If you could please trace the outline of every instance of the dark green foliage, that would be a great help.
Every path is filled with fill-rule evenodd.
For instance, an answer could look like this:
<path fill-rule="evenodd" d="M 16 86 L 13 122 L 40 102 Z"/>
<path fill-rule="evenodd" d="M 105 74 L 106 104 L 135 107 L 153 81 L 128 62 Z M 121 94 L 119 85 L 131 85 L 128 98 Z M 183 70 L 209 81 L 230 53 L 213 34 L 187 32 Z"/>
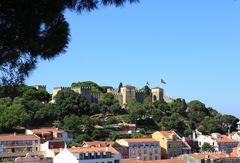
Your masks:
<path fill-rule="evenodd" d="M 134 3 L 139 1 L 137 0 L 61 0 L 0 0 L 0 46 L 1 44 L 0 53 L 0 69 L 1 73 L 0 78 L 0 83 L 6 85 L 16 85 L 23 82 L 24 80 L 36 66 L 37 62 L 41 59 L 51 59 L 63 53 L 68 45 L 70 32 L 68 22 L 66 22 L 64 15 L 64 11 L 68 9 L 76 11 L 80 13 L 84 11 L 91 11 L 100 7 L 101 6 L 106 6 L 111 5 L 120 6 L 127 2 Z"/>
<path fill-rule="evenodd" d="M 76 135 L 75 142 L 78 143 L 83 143 L 83 141 L 88 141 L 92 140 L 90 136 L 87 134 L 81 134 L 77 136 Z"/>
<path fill-rule="evenodd" d="M 68 132 L 74 135 L 78 133 L 80 133 L 80 120 L 78 116 L 74 115 L 69 115 L 71 116 L 65 116 L 63 121 L 64 123 L 64 129 Z"/>
<path fill-rule="evenodd" d="M 114 141 L 118 139 L 127 138 L 131 138 L 131 134 L 123 134 L 113 133 L 110 138 L 113 142 Z"/>
<path fill-rule="evenodd" d="M 142 134 L 157 130 L 175 130 L 179 135 L 184 136 L 191 135 L 193 130 L 197 129 L 204 134 L 208 134 L 215 132 L 226 134 L 228 130 L 234 131 L 235 130 L 238 119 L 231 115 L 222 115 L 212 108 L 208 108 L 201 102 L 196 100 L 192 101 L 187 104 L 184 99 L 176 99 L 170 103 L 151 102 L 151 99 L 147 98 L 141 103 L 133 100 L 128 103 L 126 110 L 122 109 L 117 101 L 112 94 L 108 93 L 103 94 L 101 100 L 95 103 L 89 104 L 83 96 L 69 89 L 61 91 L 57 94 L 55 99 L 56 103 L 52 104 L 48 103 L 50 95 L 45 91 L 40 91 L 28 86 L 22 85 L 14 87 L 0 87 L 0 132 L 4 132 L 11 131 L 18 127 L 24 127 L 28 128 L 54 125 L 56 127 L 63 128 L 73 134 L 74 136 L 86 134 L 88 137 L 81 139 L 102 140 L 106 139 L 106 136 L 101 137 L 100 135 L 108 135 L 109 131 L 117 131 L 123 128 L 110 125 L 123 122 L 130 123 L 135 123 L 143 130 Z M 104 129 L 98 130 L 93 127 L 97 124 L 104 126 Z M 116 137 L 122 137 L 122 135 L 119 136 L 113 135 L 111 139 L 116 139 Z M 123 135 L 124 137 L 128 137 L 128 135 Z"/>
<path fill-rule="evenodd" d="M 118 93 L 122 92 L 121 91 L 121 87 L 123 86 L 123 83 L 121 81 L 118 87 Z"/>
<path fill-rule="evenodd" d="M 88 87 L 92 90 L 90 91 L 96 93 L 104 92 L 104 89 L 100 86 L 94 82 L 90 81 L 86 81 L 82 82 L 72 83 L 72 85 L 70 86 L 75 87 Z"/>
<path fill-rule="evenodd" d="M 59 120 L 63 119 L 65 116 L 69 115 L 74 114 L 78 116 L 85 115 L 83 114 L 88 114 L 89 110 L 89 105 L 85 97 L 71 90 L 67 89 L 68 90 L 63 90 L 58 93 L 55 98 L 56 106 L 56 108 Z"/>
<path fill-rule="evenodd" d="M 213 146 L 208 143 L 205 142 L 202 146 L 201 149 L 201 151 L 206 152 L 214 152 L 215 150 Z"/>
<path fill-rule="evenodd" d="M 23 105 L 19 104 L 13 102 L 10 106 L 5 105 L 1 105 L 0 108 L 0 132 L 8 131 L 14 128 L 15 127 L 20 127 L 26 123 L 29 119 L 30 117 L 25 110 Z"/>
<path fill-rule="evenodd" d="M 121 113 L 121 106 L 119 104 L 118 100 L 115 99 L 113 95 L 114 94 L 109 93 L 105 93 L 99 103 L 100 107 L 101 113 L 110 113 L 114 115 L 122 114 Z"/>
<path fill-rule="evenodd" d="M 145 85 L 143 89 L 144 94 L 149 95 L 151 94 L 151 90 L 148 85 Z"/>

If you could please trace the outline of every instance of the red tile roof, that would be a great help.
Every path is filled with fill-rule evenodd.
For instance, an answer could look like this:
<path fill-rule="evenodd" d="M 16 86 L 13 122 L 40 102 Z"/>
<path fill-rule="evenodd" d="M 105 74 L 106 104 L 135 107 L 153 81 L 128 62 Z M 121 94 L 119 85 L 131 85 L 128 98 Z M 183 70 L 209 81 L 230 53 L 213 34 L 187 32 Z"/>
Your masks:
<path fill-rule="evenodd" d="M 102 147 L 111 146 L 117 142 L 109 141 L 85 141 L 82 145 L 82 147 L 85 143 L 88 147 Z"/>
<path fill-rule="evenodd" d="M 146 161 L 142 160 L 125 159 L 122 159 L 122 163 L 187 163 L 187 161 L 182 159 L 171 159 L 157 160 L 150 160 Z"/>
<path fill-rule="evenodd" d="M 38 136 L 34 135 L 22 135 L 24 134 L 19 135 L 15 134 L 17 135 L 13 134 L 0 134 L 0 141 L 7 141 L 22 140 L 39 140 L 40 138 Z"/>
<path fill-rule="evenodd" d="M 68 148 L 69 151 L 73 153 L 84 153 L 99 152 L 107 152 L 106 149 L 106 147 L 92 147 L 94 148 L 90 147 L 82 147 L 78 148 Z M 109 146 L 108 151 L 112 153 L 112 154 L 116 154 L 120 152 L 117 152 L 114 148 L 110 147 Z"/>
<path fill-rule="evenodd" d="M 159 142 L 152 138 L 132 138 L 130 139 L 122 139 L 130 143 L 133 142 Z"/>
<path fill-rule="evenodd" d="M 58 133 L 63 133 L 63 131 L 53 128 L 42 128 L 38 129 L 33 129 L 31 130 L 34 134 L 39 133 L 47 134 L 51 134 L 51 132 Z"/>
<path fill-rule="evenodd" d="M 238 142 L 236 140 L 232 139 L 225 135 L 222 135 L 218 138 L 212 137 L 212 139 L 214 139 L 218 142 Z"/>

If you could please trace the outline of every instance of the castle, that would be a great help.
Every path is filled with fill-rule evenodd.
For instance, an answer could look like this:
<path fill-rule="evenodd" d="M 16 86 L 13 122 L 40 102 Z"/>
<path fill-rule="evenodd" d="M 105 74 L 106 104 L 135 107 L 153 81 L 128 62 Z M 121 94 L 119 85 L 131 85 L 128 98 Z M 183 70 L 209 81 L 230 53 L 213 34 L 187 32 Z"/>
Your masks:
<path fill-rule="evenodd" d="M 152 102 L 158 101 L 160 102 L 164 102 L 164 98 L 163 100 L 164 95 L 164 91 L 162 88 L 158 87 L 152 88 L 151 91 L 150 95 L 147 95 L 144 91 L 140 90 L 138 90 L 133 86 L 129 85 L 125 85 L 121 87 L 120 90 L 116 89 L 109 88 L 107 91 L 107 93 L 112 93 L 117 100 L 118 98 L 118 100 L 120 104 L 123 108 L 126 108 L 129 101 L 130 102 L 131 100 L 135 100 L 138 102 L 143 102 L 145 98 L 149 96 L 151 98 Z"/>
<path fill-rule="evenodd" d="M 152 102 L 158 101 L 160 102 L 164 102 L 164 91 L 162 88 L 158 87 L 152 88 L 149 95 L 147 95 L 144 91 L 140 90 L 138 90 L 133 86 L 129 85 L 125 85 L 118 89 L 108 88 L 106 93 L 110 93 L 114 95 L 115 99 L 117 99 L 118 100 L 121 107 L 126 108 L 128 103 L 133 100 L 135 100 L 138 102 L 143 102 L 145 98 L 149 97 L 150 98 Z M 56 87 L 53 89 L 52 98 L 52 102 L 54 102 L 54 98 L 57 94 L 60 91 L 66 89 L 70 89 L 77 93 L 78 93 L 84 96 L 90 103 L 99 101 L 103 95 L 105 93 L 101 93 L 91 92 L 91 88 L 90 87 L 86 87 L 80 86 L 78 87 Z"/>

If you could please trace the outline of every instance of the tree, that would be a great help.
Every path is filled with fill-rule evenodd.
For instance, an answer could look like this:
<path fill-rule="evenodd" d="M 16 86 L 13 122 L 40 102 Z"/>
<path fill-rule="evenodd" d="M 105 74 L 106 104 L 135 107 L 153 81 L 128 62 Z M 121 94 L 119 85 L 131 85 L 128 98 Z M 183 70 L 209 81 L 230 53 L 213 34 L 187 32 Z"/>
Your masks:
<path fill-rule="evenodd" d="M 148 85 L 145 85 L 143 89 L 144 94 L 148 96 L 151 94 L 151 90 Z"/>
<path fill-rule="evenodd" d="M 121 81 L 118 87 L 118 93 L 122 92 L 121 91 L 121 88 L 123 85 Z"/>
<path fill-rule="evenodd" d="M 202 145 L 201 150 L 204 152 L 214 152 L 215 150 L 215 148 L 211 145 L 208 143 L 206 142 Z"/>
<path fill-rule="evenodd" d="M 88 116 L 86 115 L 84 115 L 80 117 L 80 120 L 84 133 L 91 134 L 94 129 L 94 125 L 96 124 L 96 121 Z"/>
<path fill-rule="evenodd" d="M 80 120 L 78 116 L 74 115 L 69 115 L 71 116 L 65 116 L 63 121 L 64 123 L 64 129 L 68 132 L 74 135 L 78 135 L 76 134 L 80 133 Z"/>
<path fill-rule="evenodd" d="M 0 109 L 1 114 L 0 115 L 0 131 L 9 130 L 13 129 L 15 127 L 24 125 L 27 121 L 28 119 L 29 121 L 29 116 L 26 112 L 23 106 L 24 105 L 19 104 L 15 104 L 13 103 L 12 105 L 7 107 L 5 106 L 1 106 Z"/>
<path fill-rule="evenodd" d="M 131 3 L 139 1 L 137 0 L 40 0 L 36 1 L 30 0 L 16 0 L 12 1 L 6 0 L 0 0 L 0 69 L 1 73 L 0 78 L 0 83 L 6 85 L 15 85 L 23 82 L 24 80 L 36 66 L 39 59 L 43 59 L 44 60 L 53 58 L 64 52 L 69 41 L 69 37 L 70 33 L 69 29 L 69 25 L 64 16 L 64 11 L 68 9 L 76 11 L 81 14 L 84 11 L 91 11 L 100 7 L 101 6 L 107 6 L 112 5 L 121 6 L 127 1 Z"/>
<path fill-rule="evenodd" d="M 58 119 L 60 120 L 64 118 L 65 116 L 73 114 L 79 116 L 86 114 L 88 114 L 89 109 L 89 105 L 88 102 L 85 97 L 69 89 L 65 90 L 63 90 L 58 93 L 55 97 L 56 110 L 58 111 Z"/>

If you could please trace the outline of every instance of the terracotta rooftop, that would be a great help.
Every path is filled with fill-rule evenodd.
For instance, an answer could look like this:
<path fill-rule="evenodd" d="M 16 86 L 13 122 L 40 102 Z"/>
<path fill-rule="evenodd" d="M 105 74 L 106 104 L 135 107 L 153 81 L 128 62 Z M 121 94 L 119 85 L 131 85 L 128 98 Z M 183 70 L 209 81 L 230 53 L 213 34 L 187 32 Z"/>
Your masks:
<path fill-rule="evenodd" d="M 99 152 L 106 152 L 106 147 L 93 147 L 95 148 L 91 147 L 81 147 L 79 148 L 68 148 L 68 150 L 72 153 L 84 153 Z M 110 147 L 109 146 L 109 150 L 107 150 L 113 154 L 116 154 L 120 152 L 117 152 L 114 148 Z"/>
<path fill-rule="evenodd" d="M 103 129 L 103 127 L 99 125 L 95 125 L 94 128 L 97 129 Z"/>
<path fill-rule="evenodd" d="M 152 138 L 132 138 L 130 139 L 122 139 L 130 143 L 133 142 L 159 142 Z"/>
<path fill-rule="evenodd" d="M 219 138 L 211 137 L 214 139 L 218 142 L 238 142 L 236 140 L 232 139 L 225 135 L 221 135 Z"/>
<path fill-rule="evenodd" d="M 174 131 L 170 130 L 168 131 L 159 131 L 164 137 L 168 139 L 172 139 L 172 135 L 175 134 L 177 135 L 177 139 L 181 139 L 180 138 Z"/>
<path fill-rule="evenodd" d="M 47 134 L 51 134 L 51 132 L 59 133 L 63 133 L 63 131 L 53 128 L 42 128 L 38 129 L 34 129 L 30 130 L 35 134 L 38 133 Z"/>
<path fill-rule="evenodd" d="M 40 138 L 38 136 L 34 135 L 26 135 L 20 134 L 22 135 L 12 134 L 0 134 L 0 141 L 7 141 L 22 140 L 39 140 Z"/>
<path fill-rule="evenodd" d="M 188 154 L 188 156 L 201 160 L 205 159 L 208 155 L 209 158 L 215 159 L 218 157 L 213 156 L 208 153 L 191 153 L 193 154 Z"/>
<path fill-rule="evenodd" d="M 213 152 L 209 153 L 197 153 L 187 154 L 190 156 L 198 159 L 201 160 L 206 159 L 204 158 L 208 157 L 212 159 L 224 158 L 225 159 L 233 159 L 237 158 L 236 156 L 232 155 L 230 155 L 230 156 L 225 153 L 220 153 Z"/>
<path fill-rule="evenodd" d="M 105 147 L 109 145 L 110 146 L 111 146 L 117 142 L 109 141 L 85 141 L 82 145 L 82 146 L 86 144 L 88 147 Z"/>
<path fill-rule="evenodd" d="M 122 163 L 187 163 L 187 161 L 182 159 L 171 159 L 157 160 L 150 160 L 146 161 L 142 160 L 125 159 L 122 159 Z"/>

